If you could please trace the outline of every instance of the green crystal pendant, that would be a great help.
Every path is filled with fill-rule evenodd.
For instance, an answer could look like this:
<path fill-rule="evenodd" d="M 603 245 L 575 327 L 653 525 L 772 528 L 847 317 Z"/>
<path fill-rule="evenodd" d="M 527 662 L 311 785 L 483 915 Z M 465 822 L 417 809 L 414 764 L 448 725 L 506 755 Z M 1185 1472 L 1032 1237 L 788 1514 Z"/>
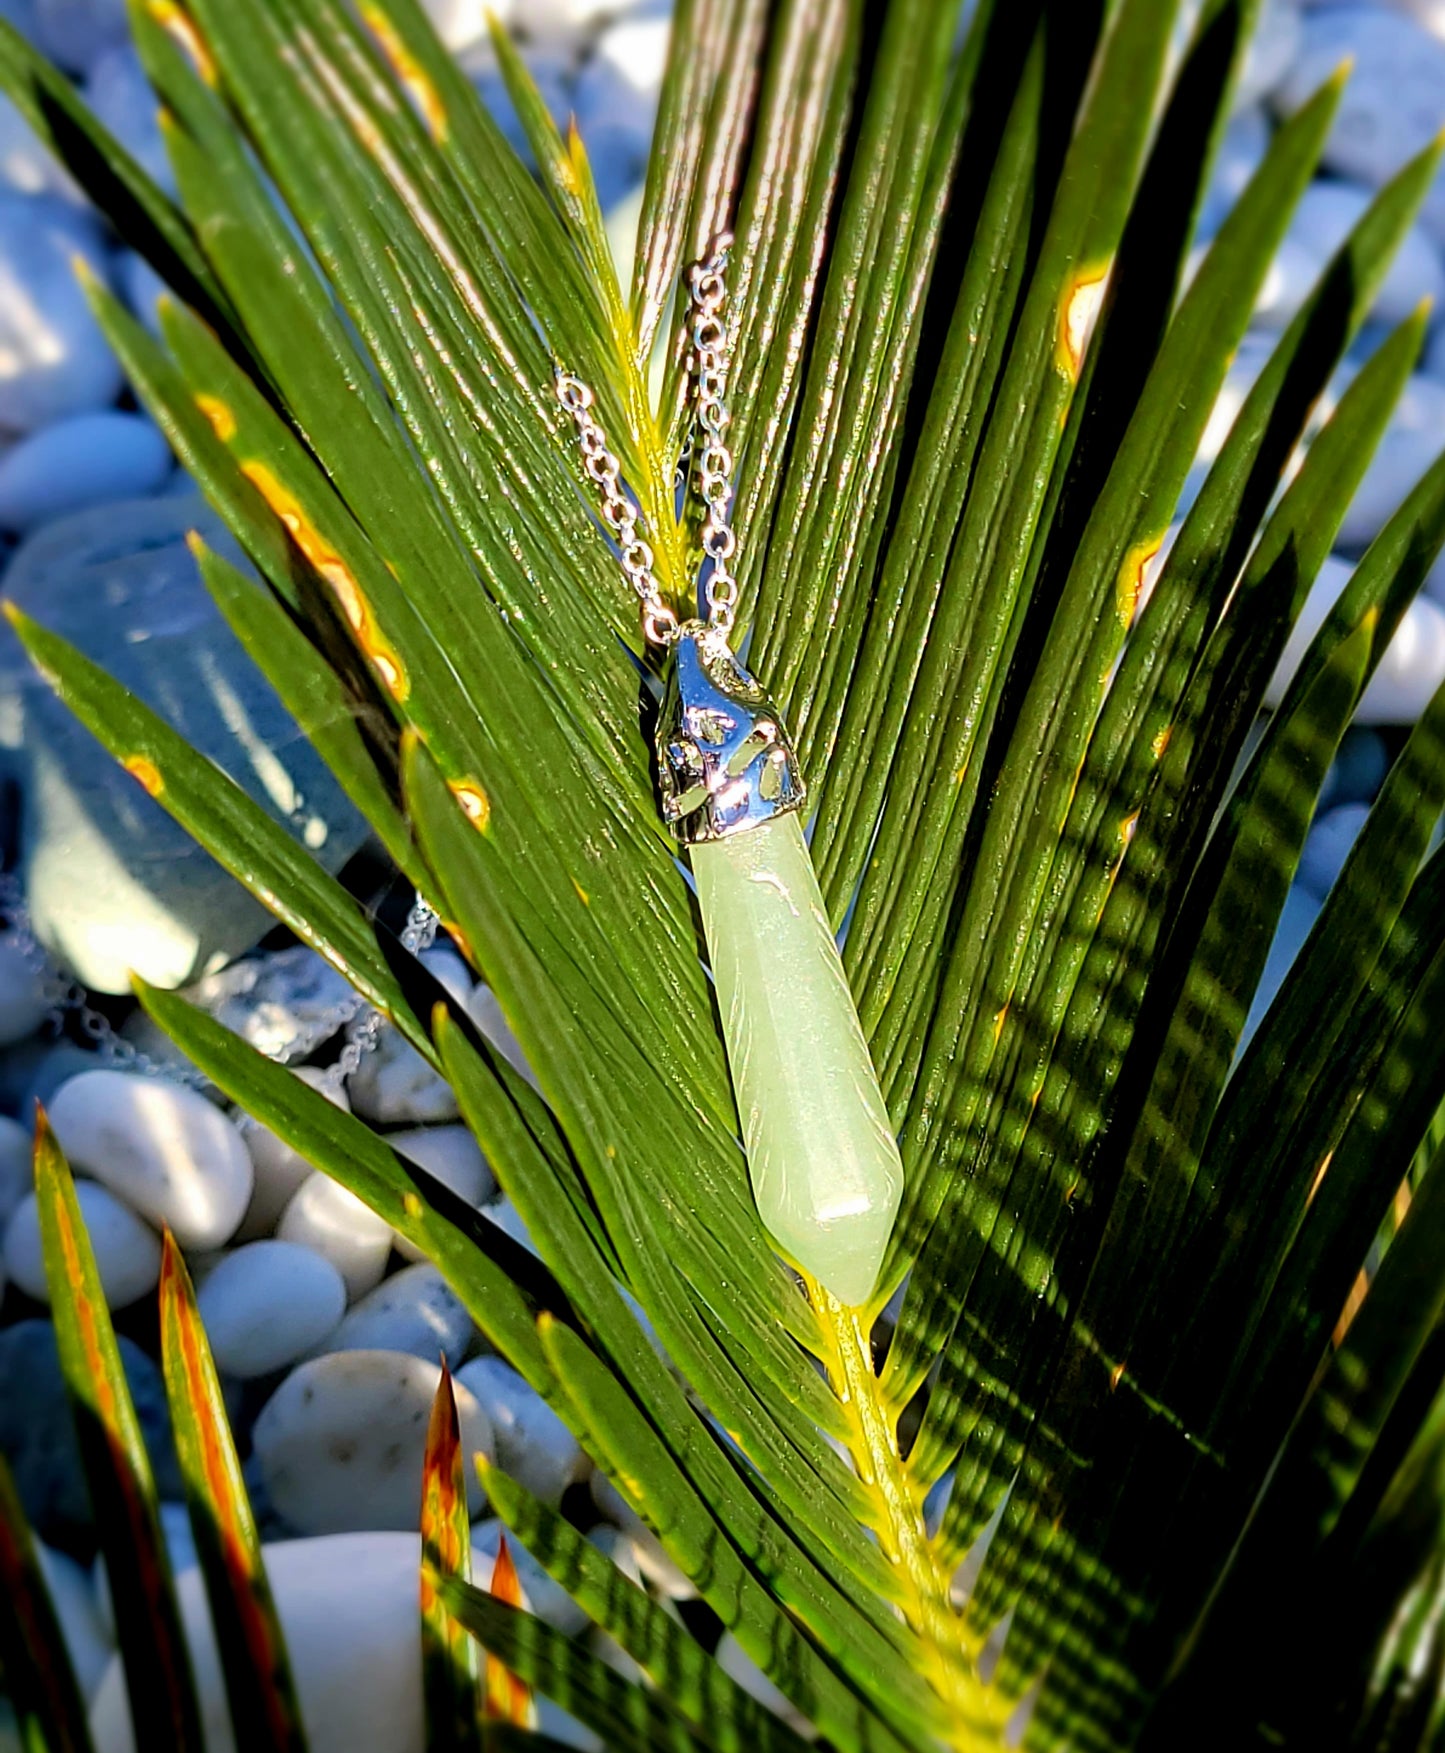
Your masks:
<path fill-rule="evenodd" d="M 862 1305 L 873 1289 L 902 1194 L 902 1162 L 803 836 L 799 811 L 805 797 L 797 764 L 775 708 L 717 631 L 692 623 L 677 638 L 657 740 L 663 813 L 690 852 L 752 1183 L 760 1218 L 782 1252 L 846 1305 Z"/>

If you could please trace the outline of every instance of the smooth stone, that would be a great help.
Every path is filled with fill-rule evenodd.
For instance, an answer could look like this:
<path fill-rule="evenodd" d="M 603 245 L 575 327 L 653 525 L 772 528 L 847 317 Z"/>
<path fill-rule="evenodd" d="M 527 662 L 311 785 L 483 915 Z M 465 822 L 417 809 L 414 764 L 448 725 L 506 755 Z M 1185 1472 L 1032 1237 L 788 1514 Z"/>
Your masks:
<path fill-rule="evenodd" d="M 48 1108 L 56 1090 L 65 1082 L 82 1071 L 98 1068 L 107 1062 L 100 1054 L 66 1038 L 52 1039 L 43 1034 L 30 1037 L 0 1053 L 0 1106 L 27 1124 L 32 1121 L 37 1102 Z"/>
<path fill-rule="evenodd" d="M 492 1423 L 498 1466 L 544 1502 L 558 1504 L 567 1486 L 585 1475 L 590 1467 L 575 1437 L 556 1413 L 526 1380 L 500 1357 L 485 1355 L 472 1359 L 457 1372 L 457 1377 L 474 1395 Z"/>
<path fill-rule="evenodd" d="M 1253 106 L 1241 109 L 1231 120 L 1221 140 L 1199 218 L 1199 237 L 1213 237 L 1265 158 L 1272 134 L 1271 123 L 1261 108 Z"/>
<path fill-rule="evenodd" d="M 496 1189 L 494 1177 L 475 1139 L 465 1126 L 460 1124 L 395 1132 L 387 1135 L 387 1143 L 409 1160 L 425 1170 L 471 1206 L 478 1207 L 494 1196 Z M 408 1260 L 419 1261 L 425 1258 L 424 1250 L 394 1232 L 394 1246 Z"/>
<path fill-rule="evenodd" d="M 1266 99 L 1288 74 L 1302 47 L 1304 28 L 1299 10 L 1292 0 L 1265 0 L 1248 47 L 1234 95 L 1235 107 L 1242 109 Z"/>
<path fill-rule="evenodd" d="M 445 945 L 438 945 L 421 952 L 419 959 L 422 964 L 442 986 L 453 1000 L 465 1010 L 474 984 L 472 973 L 458 953 Z"/>
<path fill-rule="evenodd" d="M 219 615 L 185 541 L 190 529 L 243 568 L 246 560 L 214 514 L 198 499 L 152 498 L 92 508 L 51 523 L 24 541 L 6 573 L 6 592 L 17 605 L 67 638 L 153 708 L 201 753 L 232 774 L 260 805 L 334 872 L 364 843 L 367 829 Z M 11 630 L 0 627 L 0 772 L 16 781 L 22 800 L 20 874 L 38 941 L 89 988 L 114 993 L 129 991 L 130 970 L 172 988 L 235 959 L 271 929 L 272 916 L 221 869 L 97 743 L 37 675 Z"/>
<path fill-rule="evenodd" d="M 415 1527 L 419 1513 L 426 1431 L 441 1372 L 438 1364 L 401 1352 L 373 1350 L 331 1353 L 303 1363 L 287 1377 L 261 1411 L 251 1440 L 273 1505 L 302 1534 Z M 477 1515 L 484 1497 L 470 1457 L 479 1450 L 492 1457 L 493 1441 L 489 1421 L 468 1389 L 455 1389 L 462 1440 L 469 1514 Z"/>
<path fill-rule="evenodd" d="M 60 1087 L 49 1113 L 57 1140 L 74 1167 L 84 1169 L 156 1225 L 168 1224 L 182 1248 L 215 1248 L 233 1236 L 249 1201 L 253 1178 L 249 1155 L 237 1129 L 198 1092 L 160 1079 L 106 1069 L 84 1072 Z"/>
<path fill-rule="evenodd" d="M 490 988 L 480 982 L 473 989 L 467 1002 L 468 1015 L 489 1044 L 534 1087 L 538 1087 L 538 1081 L 501 1009 L 499 1002 Z"/>
<path fill-rule="evenodd" d="M 681 1600 L 693 1598 L 697 1592 L 695 1586 L 665 1550 L 658 1539 L 603 1472 L 593 1470 L 589 1480 L 590 1493 L 598 1512 L 630 1542 L 637 1567 L 653 1589 L 666 1599 Z"/>
<path fill-rule="evenodd" d="M 0 194 L 0 427 L 18 433 L 31 432 L 66 416 L 106 406 L 115 399 L 122 385 L 121 369 L 90 310 L 72 263 L 79 256 L 102 283 L 107 279 L 106 259 L 93 218 L 69 203 L 47 196 L 23 196 Z"/>
<path fill-rule="evenodd" d="M 481 1215 L 500 1229 L 511 1239 L 536 1257 L 539 1252 L 529 1230 L 517 1211 L 510 1197 L 505 1196 L 482 1208 Z"/>
<path fill-rule="evenodd" d="M 84 99 L 100 121 L 161 188 L 174 194 L 174 175 L 159 126 L 157 99 L 133 46 L 127 41 L 104 51 L 91 62 L 83 86 Z"/>
<path fill-rule="evenodd" d="M 348 982 L 316 953 L 300 945 L 247 958 L 200 979 L 186 989 L 185 996 L 259 1052 L 271 1058 L 300 1059 L 338 1033 L 345 1017 L 356 1012 L 355 996 Z"/>
<path fill-rule="evenodd" d="M 1390 755 L 1382 737 L 1374 730 L 1351 726 L 1343 738 L 1320 794 L 1317 808 L 1337 807 L 1347 803 L 1372 802 L 1379 792 L 1390 767 Z"/>
<path fill-rule="evenodd" d="M 0 1449 L 10 1465 L 22 1503 L 36 1533 L 48 1543 L 69 1550 L 94 1550 L 92 1515 L 76 1442 L 73 1418 L 61 1375 L 53 1325 L 48 1319 L 27 1319 L 0 1329 Z M 126 1336 L 117 1340 L 127 1380 L 161 1496 L 180 1497 L 182 1487 L 172 1440 L 160 1368 Z"/>
<path fill-rule="evenodd" d="M 16 105 L 8 98 L 0 97 L 0 182 L 20 194 L 54 196 L 76 205 L 85 205 L 86 198 L 79 187 L 39 139 Z"/>
<path fill-rule="evenodd" d="M 516 1570 L 523 1598 L 521 1606 L 566 1635 L 575 1635 L 589 1623 L 587 1614 L 526 1550 L 496 1517 L 472 1524 L 471 1535 L 475 1583 L 479 1588 L 490 1589 L 501 1540 L 505 1538 Z"/>
<path fill-rule="evenodd" d="M 1425 148 L 1445 122 L 1445 47 L 1410 19 L 1359 5 L 1312 11 L 1305 17 L 1301 47 L 1290 69 L 1273 93 L 1273 102 L 1284 114 L 1292 113 L 1349 58 L 1353 63 L 1322 157 L 1324 166 L 1378 188 L 1412 155 Z"/>
<path fill-rule="evenodd" d="M 144 258 L 135 251 L 124 251 L 117 260 L 115 275 L 119 290 L 129 310 L 151 334 L 160 338 L 159 301 L 170 292 L 166 283 Z M 185 490 L 195 492 L 194 481 L 183 475 Z"/>
<path fill-rule="evenodd" d="M 403 1268 L 386 1279 L 356 1303 L 327 1343 L 329 1351 L 376 1350 L 403 1352 L 432 1361 L 443 1355 L 455 1371 L 474 1334 L 471 1316 L 435 1266 L 425 1262 Z M 498 1429 L 499 1443 L 504 1434 Z"/>
<path fill-rule="evenodd" d="M 245 1142 L 253 1164 L 254 1182 L 251 1200 L 235 1238 L 246 1243 L 273 1233 L 287 1204 L 314 1169 L 307 1159 L 267 1127 L 240 1110 L 233 1110 L 232 1117 Z M 344 1085 L 320 1067 L 303 1066 L 293 1068 L 296 1077 L 321 1092 L 342 1111 L 350 1111 Z"/>
<path fill-rule="evenodd" d="M 7 1225 L 15 1210 L 30 1194 L 33 1183 L 32 1153 L 33 1143 L 31 1131 L 9 1115 L 0 1115 L 0 1229 Z"/>
<path fill-rule="evenodd" d="M 73 415 L 26 436 L 0 458 L 0 527 L 26 533 L 58 517 L 115 500 L 143 496 L 157 490 L 169 475 L 173 460 L 167 443 L 158 428 L 146 416 L 112 409 Z"/>
<path fill-rule="evenodd" d="M 1278 336 L 1268 331 L 1247 331 L 1235 353 L 1213 407 L 1174 516 L 1181 521 L 1198 494 L 1212 464 L 1216 460 L 1233 425 L 1277 345 Z M 1305 433 L 1305 443 L 1318 431 L 1333 410 L 1353 372 L 1343 370 L 1336 375 L 1310 410 Z M 1286 479 L 1293 478 L 1303 454 L 1298 449 L 1286 467 Z"/>
<path fill-rule="evenodd" d="M 285 1240 L 262 1240 L 237 1248 L 212 1268 L 198 1292 L 198 1304 L 218 1369 L 241 1380 L 269 1374 L 320 1346 L 338 1326 L 346 1309 L 347 1291 L 337 1267 L 316 1252 Z"/>
<path fill-rule="evenodd" d="M 360 1199 L 320 1170 L 311 1172 L 286 1206 L 276 1230 L 279 1239 L 308 1247 L 330 1262 L 342 1276 L 350 1301 L 363 1296 L 381 1281 L 392 1244 L 393 1230 Z"/>
<path fill-rule="evenodd" d="M 286 1641 L 310 1753 L 424 1753 L 419 1622 L 415 1601 L 420 1542 L 414 1534 L 344 1534 L 267 1544 L 262 1553 Z M 178 1597 L 191 1654 L 208 1753 L 236 1753 L 225 1686 L 202 1576 L 194 1569 L 178 1578 Z M 122 1666 L 117 1659 L 108 1670 L 92 1709 L 90 1725 L 96 1753 L 136 1753 Z"/>
<path fill-rule="evenodd" d="M 644 177 L 670 34 L 670 18 L 661 16 L 626 19 L 608 28 L 598 40 L 594 53 L 579 73 L 574 99 L 578 127 L 587 145 L 602 208 L 606 212 Z"/>
<path fill-rule="evenodd" d="M 157 1506 L 163 1541 L 173 1577 L 179 1578 L 186 1570 L 197 1567 L 198 1561 L 188 1509 L 183 1502 L 161 1501 Z M 98 1553 L 91 1571 L 92 1590 L 104 1634 L 113 1645 L 116 1637 L 114 1611 L 105 1556 Z"/>
<path fill-rule="evenodd" d="M 114 1652 L 113 1638 L 107 1633 L 87 1571 L 72 1558 L 36 1541 L 37 1558 L 59 1623 L 74 1674 L 83 1699 L 88 1703 L 95 1697 Z"/>
<path fill-rule="evenodd" d="M 35 36 L 39 47 L 68 72 L 84 74 L 106 50 L 127 42 L 129 34 L 125 0 L 34 0 Z"/>
<path fill-rule="evenodd" d="M 141 1220 L 133 1210 L 96 1181 L 76 1179 L 75 1191 L 108 1307 L 122 1309 L 155 1289 L 160 1272 L 161 1246 L 155 1230 Z M 11 1279 L 34 1300 L 49 1303 L 51 1299 L 43 1260 L 37 1198 L 32 1192 L 18 1207 L 5 1229 L 3 1249 L 6 1269 Z"/>
<path fill-rule="evenodd" d="M 0 936 L 0 1048 L 8 1048 L 35 1034 L 51 1014 L 51 1006 L 45 992 L 42 974 L 14 932 Z"/>
<path fill-rule="evenodd" d="M 1321 900 L 1297 883 L 1288 892 L 1274 938 L 1242 1031 L 1237 1053 L 1242 1053 L 1263 1019 L 1312 929 L 1321 909 Z"/>
<path fill-rule="evenodd" d="M 777 1717 L 802 1738 L 812 1741 L 816 1736 L 816 1730 L 776 1685 L 743 1650 L 733 1633 L 725 1630 L 714 1652 L 714 1660 L 723 1672 L 770 1713 Z"/>
<path fill-rule="evenodd" d="M 1377 0 L 1378 4 L 1412 19 L 1437 38 L 1445 40 L 1445 0 Z"/>
<path fill-rule="evenodd" d="M 1374 539 L 1445 446 L 1445 383 L 1418 373 L 1410 378 L 1392 413 L 1386 431 L 1347 510 L 1337 540 L 1342 551 L 1359 553 Z"/>
<path fill-rule="evenodd" d="M 301 1717 L 310 1753 L 424 1753 L 426 1746 L 421 1680 L 420 1618 L 416 1606 L 421 1543 L 414 1531 L 345 1533 L 265 1544 L 263 1556 L 296 1683 Z M 236 1753 L 221 1669 L 200 1572 L 191 1571 L 178 1582 L 179 1603 L 190 1646 L 208 1753 Z M 108 1668 L 89 1718 L 96 1753 L 136 1753 L 121 1663 L 115 1659 Z M 542 1732 L 593 1753 L 602 1742 L 543 1699 L 538 1704 Z"/>
<path fill-rule="evenodd" d="M 1445 678 L 1445 609 L 1429 598 L 1419 595 L 1410 603 L 1366 690 L 1357 712 L 1356 721 L 1363 725 L 1411 724 L 1421 716 Z"/>
<path fill-rule="evenodd" d="M 1323 900 L 1339 876 L 1354 844 L 1370 813 L 1370 805 L 1361 802 L 1340 805 L 1319 815 L 1312 824 L 1301 852 L 1295 880 L 1318 899 Z"/>
<path fill-rule="evenodd" d="M 1362 185 L 1323 179 L 1307 188 L 1271 268 L 1255 319 L 1282 330 L 1308 297 L 1320 275 L 1373 200 L 1374 191 Z M 1408 232 L 1384 279 L 1371 311 L 1374 321 L 1390 327 L 1406 320 L 1423 301 L 1445 298 L 1445 268 L 1437 246 L 1418 225 Z"/>
<path fill-rule="evenodd" d="M 378 1033 L 376 1049 L 366 1055 L 347 1084 L 353 1107 L 360 1116 L 382 1125 L 421 1124 L 455 1121 L 459 1113 L 455 1095 L 446 1083 L 390 1023 L 383 1023 Z"/>

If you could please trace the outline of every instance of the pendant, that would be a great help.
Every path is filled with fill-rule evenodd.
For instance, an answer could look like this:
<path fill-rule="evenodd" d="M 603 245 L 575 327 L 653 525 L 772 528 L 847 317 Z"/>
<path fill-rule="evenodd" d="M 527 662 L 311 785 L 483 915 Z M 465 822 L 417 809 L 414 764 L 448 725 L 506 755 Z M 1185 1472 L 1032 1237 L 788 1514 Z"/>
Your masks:
<path fill-rule="evenodd" d="M 760 1217 L 779 1249 L 846 1305 L 862 1305 L 874 1287 L 904 1187 L 900 1155 L 803 835 L 799 811 L 806 797 L 796 759 L 774 705 L 734 656 L 722 631 L 689 622 L 677 637 L 657 735 L 663 815 L 689 850 L 753 1189 Z"/>

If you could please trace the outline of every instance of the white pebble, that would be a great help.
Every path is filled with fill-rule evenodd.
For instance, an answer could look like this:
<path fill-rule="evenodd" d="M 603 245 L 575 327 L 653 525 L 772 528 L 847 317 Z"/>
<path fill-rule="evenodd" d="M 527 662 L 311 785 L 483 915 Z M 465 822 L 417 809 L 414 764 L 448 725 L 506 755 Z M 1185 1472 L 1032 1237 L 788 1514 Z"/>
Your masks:
<path fill-rule="evenodd" d="M 1413 154 L 1425 148 L 1445 121 L 1445 48 L 1411 20 L 1359 5 L 1311 11 L 1304 21 L 1303 42 L 1292 66 L 1273 96 L 1283 113 L 1293 112 L 1350 57 L 1354 63 L 1322 156 L 1325 166 L 1378 188 Z"/>
<path fill-rule="evenodd" d="M 84 98 L 99 120 L 160 187 L 170 192 L 174 191 L 173 172 L 159 126 L 157 97 L 144 73 L 138 54 L 128 41 L 102 52 L 91 64 L 83 88 Z"/>
<path fill-rule="evenodd" d="M 154 423 L 142 415 L 113 409 L 72 415 L 27 436 L 0 457 L 0 527 L 24 533 L 64 515 L 113 500 L 142 497 L 158 490 L 171 471 L 172 459 L 167 442 Z"/>
<path fill-rule="evenodd" d="M 4 1227 L 15 1210 L 29 1193 L 33 1185 L 32 1151 L 33 1147 L 31 1133 L 16 1120 L 6 1115 L 0 1115 L 0 1230 Z"/>
<path fill-rule="evenodd" d="M 1409 724 L 1418 719 L 1445 678 L 1445 611 L 1431 598 L 1417 596 L 1406 610 L 1366 690 L 1357 713 L 1357 722 L 1364 725 Z"/>
<path fill-rule="evenodd" d="M 505 1196 L 482 1208 L 482 1216 L 494 1224 L 513 1240 L 535 1256 L 538 1251 L 530 1233 L 509 1197 Z"/>
<path fill-rule="evenodd" d="M 35 29 L 38 46 L 68 72 L 84 74 L 107 49 L 123 44 L 129 38 L 125 0 L 34 0 Z"/>
<path fill-rule="evenodd" d="M 381 1350 L 405 1352 L 431 1361 L 443 1355 L 455 1370 L 472 1338 L 473 1326 L 469 1313 L 435 1267 L 425 1262 L 403 1268 L 389 1277 L 355 1304 L 328 1343 L 328 1350 Z"/>
<path fill-rule="evenodd" d="M 293 1361 L 322 1344 L 339 1324 L 346 1308 L 346 1286 L 335 1266 L 316 1252 L 285 1240 L 253 1241 L 235 1250 L 214 1266 L 197 1295 L 199 1307 L 218 1369 L 241 1380 L 267 1374 Z"/>
<path fill-rule="evenodd" d="M 1267 956 L 1265 966 L 1242 1031 L 1237 1052 L 1242 1053 L 1278 992 L 1319 915 L 1321 902 L 1300 885 L 1295 884 L 1288 892 L 1274 938 Z"/>
<path fill-rule="evenodd" d="M 468 1014 L 486 1041 L 536 1088 L 537 1080 L 493 992 L 484 984 L 478 984 L 473 990 L 467 1003 Z"/>
<path fill-rule="evenodd" d="M 160 336 L 159 300 L 169 292 L 166 283 L 144 258 L 134 251 L 124 251 L 118 258 L 116 268 L 118 287 L 128 309 L 152 335 Z M 187 486 L 193 486 L 186 476 Z"/>
<path fill-rule="evenodd" d="M 247 1147 L 254 1170 L 253 1194 L 236 1239 L 247 1242 L 272 1233 L 288 1202 L 313 1169 L 306 1158 L 261 1123 L 237 1109 L 232 1115 Z M 295 1069 L 295 1075 L 311 1087 L 318 1090 L 343 1111 L 350 1111 L 344 1085 L 321 1068 L 305 1066 Z"/>
<path fill-rule="evenodd" d="M 471 1529 L 474 1570 L 473 1581 L 479 1588 L 490 1589 L 501 1539 L 505 1537 L 517 1574 L 523 1598 L 523 1607 L 568 1636 L 575 1635 L 589 1622 L 586 1613 L 519 1543 L 498 1518 L 492 1518 L 474 1524 Z"/>
<path fill-rule="evenodd" d="M 459 1110 L 452 1090 L 390 1023 L 384 1023 L 379 1030 L 376 1049 L 366 1055 L 348 1083 L 353 1109 L 368 1120 L 384 1125 L 436 1123 L 457 1120 Z"/>
<path fill-rule="evenodd" d="M 249 1156 L 236 1127 L 197 1091 L 160 1079 L 105 1069 L 84 1072 L 63 1083 L 52 1101 L 50 1117 L 58 1142 L 73 1165 L 89 1172 L 155 1225 L 169 1224 L 181 1248 L 214 1248 L 231 1238 L 250 1199 L 253 1177 Z"/>
<path fill-rule="evenodd" d="M 113 1638 L 107 1634 L 88 1575 L 77 1562 L 36 1540 L 36 1554 L 57 1617 L 80 1692 L 87 1703 L 95 1697 L 114 1653 Z"/>
<path fill-rule="evenodd" d="M 817 1731 L 742 1648 L 732 1633 L 724 1631 L 713 1656 L 719 1667 L 745 1691 L 771 1713 L 786 1723 L 804 1739 L 813 1740 Z"/>
<path fill-rule="evenodd" d="M 178 1579 L 186 1570 L 197 1568 L 198 1562 L 188 1508 L 184 1503 L 163 1500 L 157 1506 L 162 1535 L 172 1575 Z M 104 1555 L 98 1555 L 93 1566 L 91 1579 L 98 1612 L 105 1635 L 113 1644 L 116 1637 L 114 1611 Z"/>
<path fill-rule="evenodd" d="M 591 1495 L 600 1514 L 614 1525 L 630 1542 L 639 1571 L 659 1594 L 674 1601 L 692 1598 L 697 1592 L 692 1582 L 666 1552 L 658 1539 L 602 1472 L 594 1470 L 589 1481 Z"/>
<path fill-rule="evenodd" d="M 424 1753 L 420 1636 L 416 1597 L 420 1547 L 415 1533 L 360 1533 L 266 1544 L 262 1554 L 285 1638 L 310 1753 Z M 224 1683 L 201 1574 L 193 1569 L 178 1580 L 178 1597 L 190 1646 L 208 1753 L 237 1753 Z M 96 1753 L 137 1753 L 121 1663 L 116 1659 L 106 1673 L 90 1719 Z"/>
<path fill-rule="evenodd" d="M 1428 596 L 1419 595 L 1409 604 L 1360 701 L 1354 722 L 1363 726 L 1413 723 L 1419 717 L 1445 678 L 1445 611 Z M 1310 591 L 1265 693 L 1264 704 L 1272 710 L 1281 703 L 1287 686 L 1313 638 L 1348 583 L 1354 569 L 1350 563 L 1332 555 L 1326 559 Z"/>
<path fill-rule="evenodd" d="M 444 945 L 438 945 L 421 953 L 418 959 L 456 1002 L 465 1009 L 473 987 L 473 976 L 459 954 Z"/>
<path fill-rule="evenodd" d="M 364 1295 L 381 1281 L 392 1242 L 392 1229 L 361 1200 L 321 1171 L 312 1171 L 286 1206 L 276 1232 L 279 1238 L 308 1247 L 333 1264 L 343 1278 L 350 1300 Z"/>
<path fill-rule="evenodd" d="M 1299 11 L 1293 0 L 1265 0 L 1247 51 L 1234 96 L 1236 106 L 1242 109 L 1267 97 L 1288 74 L 1301 49 L 1304 33 Z"/>
<path fill-rule="evenodd" d="M 386 1141 L 402 1155 L 424 1169 L 470 1205 L 477 1208 L 497 1191 L 495 1181 L 477 1142 L 464 1125 L 452 1125 L 390 1133 Z M 394 1244 L 404 1257 L 413 1261 L 425 1259 L 424 1251 L 399 1235 L 394 1235 Z"/>
<path fill-rule="evenodd" d="M 1358 184 L 1321 179 L 1307 189 L 1293 217 L 1281 249 L 1272 266 L 1255 317 L 1281 330 L 1298 311 L 1326 266 L 1372 202 L 1374 191 Z M 1372 308 L 1372 317 L 1391 326 L 1406 320 L 1423 301 L 1445 297 L 1445 269 L 1434 241 L 1418 225 L 1408 232 L 1385 277 Z"/>
<path fill-rule="evenodd" d="M 1368 817 L 1370 806 L 1364 803 L 1348 803 L 1327 811 L 1318 817 L 1311 826 L 1301 853 L 1295 880 L 1322 901 L 1339 876 L 1358 836 Z"/>
<path fill-rule="evenodd" d="M 484 1355 L 469 1361 L 457 1374 L 457 1379 L 470 1389 L 488 1416 L 495 1436 L 497 1465 L 544 1502 L 557 1504 L 567 1486 L 586 1473 L 589 1466 L 573 1434 L 537 1391 L 500 1357 Z"/>
<path fill-rule="evenodd" d="M 35 195 L 46 194 L 56 196 L 78 205 L 85 203 L 85 196 L 70 176 L 42 143 L 14 103 L 8 98 L 0 98 L 0 181 L 19 193 Z"/>
<path fill-rule="evenodd" d="M 1445 383 L 1417 373 L 1411 377 L 1394 409 L 1385 432 L 1343 520 L 1338 539 L 1341 549 L 1360 552 L 1373 540 L 1445 446 Z"/>
<path fill-rule="evenodd" d="M 0 1048 L 12 1046 L 37 1032 L 49 1013 L 49 1007 L 41 986 L 41 975 L 23 949 L 15 932 L 0 936 Z M 7 457 L 0 461 L 2 475 Z"/>
<path fill-rule="evenodd" d="M 108 1307 L 124 1308 L 155 1288 L 159 1275 L 161 1249 L 158 1235 L 128 1207 L 97 1182 L 78 1179 L 74 1186 Z M 10 1278 L 29 1295 L 41 1301 L 50 1302 L 42 1253 L 37 1200 L 33 1192 L 16 1209 L 4 1231 L 4 1261 Z"/>
<path fill-rule="evenodd" d="M 410 1528 L 416 1524 L 420 1506 L 425 1439 L 433 1399 L 440 1379 L 440 1365 L 406 1354 L 388 1351 L 350 1351 L 328 1354 L 301 1364 L 280 1386 L 259 1415 L 253 1431 L 253 1446 L 269 1496 L 280 1514 L 302 1534 L 357 1529 Z M 469 1509 L 474 1515 L 484 1499 L 471 1457 L 478 1450 L 492 1455 L 492 1436 L 488 1420 L 468 1390 L 456 1388 Z"/>
<path fill-rule="evenodd" d="M 68 415 L 106 406 L 115 399 L 122 382 L 119 364 L 94 319 L 74 271 L 73 260 L 80 256 L 101 280 L 105 280 L 104 255 L 90 217 L 54 198 L 5 195 L 0 196 L 0 428 L 27 433 Z"/>
<path fill-rule="evenodd" d="M 1272 132 L 1268 118 L 1259 107 L 1244 108 L 1232 118 L 1220 142 L 1199 220 L 1199 235 L 1206 238 L 1213 236 L 1256 172 L 1268 149 Z"/>

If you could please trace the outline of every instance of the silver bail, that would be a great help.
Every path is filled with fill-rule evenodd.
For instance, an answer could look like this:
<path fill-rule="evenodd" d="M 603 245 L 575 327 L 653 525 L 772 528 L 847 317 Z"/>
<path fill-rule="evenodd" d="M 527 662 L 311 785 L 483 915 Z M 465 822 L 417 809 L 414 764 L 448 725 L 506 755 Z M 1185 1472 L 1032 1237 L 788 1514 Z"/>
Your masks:
<path fill-rule="evenodd" d="M 764 690 L 738 661 L 721 631 L 693 621 L 683 626 L 671 647 L 672 657 L 656 734 L 662 815 L 683 844 L 700 844 L 718 840 L 801 808 L 806 796 L 797 760 L 776 708 Z"/>

